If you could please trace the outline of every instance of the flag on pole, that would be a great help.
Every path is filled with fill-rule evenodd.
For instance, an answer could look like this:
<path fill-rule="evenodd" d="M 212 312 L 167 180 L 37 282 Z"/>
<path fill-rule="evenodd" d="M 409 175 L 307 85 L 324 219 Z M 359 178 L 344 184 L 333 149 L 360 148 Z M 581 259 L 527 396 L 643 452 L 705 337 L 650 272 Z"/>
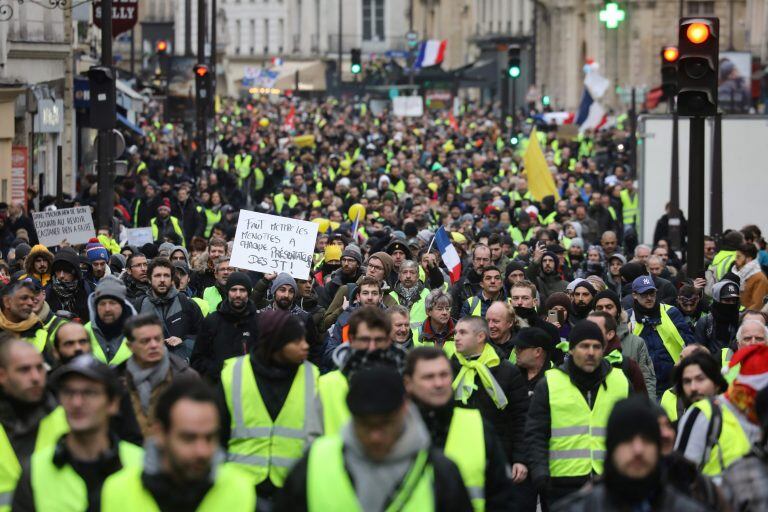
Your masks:
<path fill-rule="evenodd" d="M 545 196 L 552 195 L 559 200 L 559 195 L 551 172 L 547 163 L 539 142 L 535 127 L 530 134 L 527 148 L 523 157 L 524 167 L 528 181 L 528 189 L 536 201 L 541 201 Z"/>
<path fill-rule="evenodd" d="M 448 270 L 452 284 L 459 280 L 461 276 L 461 262 L 458 253 L 452 243 L 448 234 L 442 225 L 435 234 L 434 241 L 440 252 L 442 260 Z"/>
<path fill-rule="evenodd" d="M 459 125 L 457 120 L 455 116 L 454 115 L 453 110 L 452 108 L 449 112 L 449 122 L 452 128 L 456 131 L 459 129 Z"/>
<path fill-rule="evenodd" d="M 584 89 L 575 121 L 580 127 L 580 132 L 590 129 L 596 130 L 603 126 L 606 122 L 607 112 L 601 103 L 602 99 L 610 86 L 610 81 L 601 75 L 598 64 L 591 60 L 589 60 L 584 67 L 585 76 L 584 81 Z"/>
<path fill-rule="evenodd" d="M 415 64 L 415 69 L 433 66 L 442 63 L 447 45 L 447 40 L 425 40 L 420 43 L 418 54 Z"/>

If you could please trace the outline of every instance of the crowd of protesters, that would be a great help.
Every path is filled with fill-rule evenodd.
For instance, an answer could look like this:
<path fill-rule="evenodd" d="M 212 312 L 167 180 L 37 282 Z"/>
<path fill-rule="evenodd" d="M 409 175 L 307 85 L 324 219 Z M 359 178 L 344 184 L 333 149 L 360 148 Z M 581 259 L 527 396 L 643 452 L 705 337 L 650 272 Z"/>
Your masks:
<path fill-rule="evenodd" d="M 155 104 L 145 113 L 144 136 L 128 149 L 129 171 L 115 183 L 114 218 L 85 245 L 39 245 L 30 212 L 56 208 L 52 199 L 31 196 L 25 204 L 0 205 L 0 510 L 366 510 L 559 510 L 768 511 L 768 252 L 757 224 L 706 236 L 704 274 L 688 276 L 685 246 L 670 239 L 662 217 L 653 240 L 640 243 L 638 191 L 621 127 L 569 137 L 543 125 L 532 135 L 543 150 L 557 193 L 538 198 L 539 183 L 530 183 L 522 160 L 531 140 L 512 146 L 494 111 L 469 104 L 458 112 L 403 119 L 372 110 L 367 101 L 264 99 L 224 102 L 214 121 L 216 146 L 210 166 L 200 165 L 182 128 L 164 123 Z M 259 273 L 230 265 L 240 209 L 316 222 L 318 229 L 312 266 L 306 280 L 284 273 Z M 96 177 L 84 176 L 71 205 L 97 205 Z M 444 233 L 459 256 L 460 273 L 444 261 L 446 246 L 435 239 Z M 129 228 L 151 228 L 154 243 L 131 245 Z"/>

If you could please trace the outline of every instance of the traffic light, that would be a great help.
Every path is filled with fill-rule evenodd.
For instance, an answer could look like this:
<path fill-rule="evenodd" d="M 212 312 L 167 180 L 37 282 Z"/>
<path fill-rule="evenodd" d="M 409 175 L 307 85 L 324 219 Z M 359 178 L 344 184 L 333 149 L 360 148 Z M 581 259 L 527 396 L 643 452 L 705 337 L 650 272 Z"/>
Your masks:
<path fill-rule="evenodd" d="M 691 18 L 687 17 L 680 20 L 679 29 L 679 56 L 677 68 L 678 92 L 678 114 L 682 116 L 711 116 L 717 114 L 718 88 L 719 47 L 719 19 L 714 17 L 704 18 Z"/>
<path fill-rule="evenodd" d="M 210 74 L 208 66 L 201 64 L 196 64 L 194 67 L 195 78 L 196 82 L 196 100 L 202 104 L 208 103 L 210 95 L 209 91 L 210 87 Z"/>
<path fill-rule="evenodd" d="M 353 48 L 351 51 L 351 65 L 350 69 L 351 73 L 356 75 L 360 73 L 362 69 L 361 60 L 361 50 L 357 48 Z"/>
<path fill-rule="evenodd" d="M 158 41 L 157 41 L 155 49 L 156 49 L 156 54 L 160 56 L 165 56 L 168 50 L 168 42 L 164 40 L 160 40 Z"/>
<path fill-rule="evenodd" d="M 548 106 L 551 104 L 551 100 L 550 96 L 546 95 L 545 94 L 542 98 L 542 105 L 544 106 Z"/>
<path fill-rule="evenodd" d="M 518 48 L 508 48 L 508 58 L 507 73 L 510 78 L 516 79 L 520 76 L 521 72 L 520 49 Z"/>
<path fill-rule="evenodd" d="M 116 83 L 114 70 L 110 67 L 102 66 L 92 66 L 88 72 L 90 95 L 90 126 L 95 129 L 104 130 L 113 129 L 116 125 Z"/>
<path fill-rule="evenodd" d="M 677 91 L 677 65 L 679 57 L 679 49 L 675 46 L 664 46 L 661 51 L 661 64 L 662 90 L 667 97 L 672 97 L 676 95 Z"/>

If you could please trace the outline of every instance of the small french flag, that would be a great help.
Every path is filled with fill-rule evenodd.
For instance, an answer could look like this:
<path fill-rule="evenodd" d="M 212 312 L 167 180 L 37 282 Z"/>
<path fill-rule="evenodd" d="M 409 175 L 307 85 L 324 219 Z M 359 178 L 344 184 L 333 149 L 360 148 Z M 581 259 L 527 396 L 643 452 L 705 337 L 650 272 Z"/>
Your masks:
<path fill-rule="evenodd" d="M 435 242 L 440 252 L 442 260 L 449 272 L 452 285 L 453 284 L 460 279 L 462 270 L 461 267 L 461 261 L 457 252 L 451 241 L 449 236 L 444 227 L 442 226 L 435 232 Z"/>
<path fill-rule="evenodd" d="M 416 68 L 430 67 L 442 63 L 444 58 L 447 44 L 447 40 L 425 40 L 420 43 L 418 55 L 415 64 Z"/>

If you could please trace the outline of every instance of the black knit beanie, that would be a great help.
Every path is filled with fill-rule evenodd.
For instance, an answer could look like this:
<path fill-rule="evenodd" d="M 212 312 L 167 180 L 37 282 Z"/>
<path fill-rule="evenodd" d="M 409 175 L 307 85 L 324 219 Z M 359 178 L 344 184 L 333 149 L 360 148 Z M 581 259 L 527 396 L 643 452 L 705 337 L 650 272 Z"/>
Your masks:
<path fill-rule="evenodd" d="M 606 298 L 610 300 L 614 303 L 616 307 L 619 312 L 622 310 L 621 306 L 621 302 L 619 296 L 612 290 L 603 290 L 595 295 L 595 303 L 602 299 Z"/>
<path fill-rule="evenodd" d="M 269 360 L 273 354 L 280 351 L 284 346 L 305 336 L 305 331 L 304 324 L 296 317 L 285 311 L 277 309 L 271 309 L 263 312 L 258 316 L 259 338 L 259 352 L 263 360 Z"/>
<path fill-rule="evenodd" d="M 661 439 L 658 417 L 653 405 L 646 396 L 637 394 L 616 403 L 608 419 L 606 433 L 606 459 L 609 458 L 619 444 L 633 439 L 638 435 L 660 447 Z"/>
<path fill-rule="evenodd" d="M 603 346 L 605 346 L 605 341 L 600 327 L 594 322 L 587 320 L 583 320 L 576 323 L 571 330 L 568 337 L 569 343 L 569 349 L 572 349 L 582 341 L 587 340 L 595 340 L 600 341 Z"/>

